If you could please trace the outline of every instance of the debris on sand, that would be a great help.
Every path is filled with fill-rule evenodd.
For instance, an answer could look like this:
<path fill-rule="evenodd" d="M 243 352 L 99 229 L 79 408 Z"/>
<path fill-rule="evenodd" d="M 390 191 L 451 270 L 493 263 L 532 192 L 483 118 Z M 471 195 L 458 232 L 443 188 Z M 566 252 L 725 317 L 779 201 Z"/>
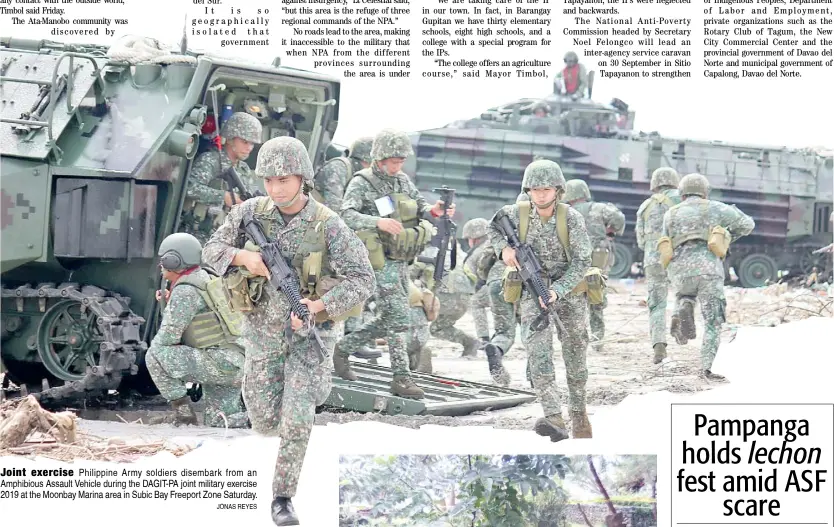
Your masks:
<path fill-rule="evenodd" d="M 148 443 L 137 439 L 126 440 L 119 438 L 102 438 L 81 432 L 77 424 L 77 416 L 69 411 L 53 413 L 43 409 L 32 395 L 22 399 L 6 401 L 0 407 L 0 456 L 9 455 L 41 456 L 63 461 L 79 459 L 119 462 L 128 462 L 164 451 L 180 456 L 190 451 L 192 447 L 170 444 L 164 441 L 159 441 Z"/>
<path fill-rule="evenodd" d="M 790 288 L 785 283 L 754 289 L 747 289 L 730 287 L 726 288 L 727 307 L 726 322 L 736 325 L 771 327 L 788 322 L 814 317 L 831 317 L 834 313 L 832 306 L 832 299 L 824 289 Z"/>

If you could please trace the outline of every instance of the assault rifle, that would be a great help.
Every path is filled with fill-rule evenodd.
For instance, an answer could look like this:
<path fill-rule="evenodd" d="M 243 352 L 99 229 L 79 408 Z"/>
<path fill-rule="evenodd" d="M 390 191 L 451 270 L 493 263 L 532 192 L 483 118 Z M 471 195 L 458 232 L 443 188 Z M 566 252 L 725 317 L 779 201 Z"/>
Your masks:
<path fill-rule="evenodd" d="M 426 257 L 418 257 L 418 261 L 423 263 L 434 264 L 434 273 L 433 275 L 435 290 L 441 282 L 445 274 L 445 267 L 446 255 L 449 249 L 449 244 L 452 243 L 450 262 L 450 270 L 456 269 L 457 249 L 456 232 L 457 226 L 448 214 L 448 210 L 454 202 L 455 189 L 451 189 L 444 185 L 440 188 L 433 189 L 433 192 L 438 193 L 443 204 L 443 214 L 435 220 L 435 224 L 437 231 L 430 244 L 438 249 L 436 256 L 434 258 Z"/>
<path fill-rule="evenodd" d="M 550 299 L 550 291 L 545 285 L 542 279 L 543 268 L 529 244 L 521 242 L 517 235 L 515 226 L 510 218 L 503 210 L 499 210 L 493 218 L 493 222 L 507 240 L 510 247 L 515 250 L 519 266 L 518 271 L 524 283 L 545 305 L 542 312 L 531 327 L 534 331 L 538 331 L 546 327 L 548 323 L 548 317 L 551 315 L 564 334 L 565 329 L 554 309 L 554 305 L 549 303 Z"/>
<path fill-rule="evenodd" d="M 221 173 L 219 177 L 227 183 L 231 189 L 236 189 L 241 199 L 245 201 L 254 197 L 266 195 L 259 190 L 251 192 L 242 181 L 239 176 L 234 167 L 230 167 Z"/>
<path fill-rule="evenodd" d="M 300 286 L 295 272 L 288 265 L 281 254 L 278 246 L 267 238 L 262 226 L 250 210 L 243 215 L 242 228 L 253 243 L 259 246 L 262 258 L 270 274 L 269 282 L 279 291 L 283 293 L 290 304 L 292 312 L 303 321 L 308 330 L 308 336 L 312 338 L 311 345 L 318 355 L 321 363 L 325 363 L 326 357 L 324 350 L 325 346 L 315 327 L 315 321 L 307 306 L 301 303 Z M 290 320 L 287 320 L 286 334 L 289 339 L 292 333 Z"/>

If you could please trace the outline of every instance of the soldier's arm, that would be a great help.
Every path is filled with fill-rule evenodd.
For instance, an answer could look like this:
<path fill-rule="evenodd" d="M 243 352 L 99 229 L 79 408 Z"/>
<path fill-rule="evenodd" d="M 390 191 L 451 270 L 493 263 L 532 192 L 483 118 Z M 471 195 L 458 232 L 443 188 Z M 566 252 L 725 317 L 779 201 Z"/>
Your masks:
<path fill-rule="evenodd" d="M 755 221 L 749 216 L 740 211 L 737 207 L 721 203 L 716 203 L 721 208 L 721 217 L 719 223 L 721 225 L 730 232 L 732 241 L 735 241 L 742 237 L 749 235 L 755 227 Z"/>
<path fill-rule="evenodd" d="M 661 235 L 669 237 L 670 219 L 670 209 L 664 213 L 662 224 L 662 230 Z"/>
<path fill-rule="evenodd" d="M 347 167 L 340 161 L 325 163 L 320 175 L 316 182 L 316 186 L 321 193 L 324 200 L 324 205 L 336 212 L 340 211 L 342 207 L 342 199 L 347 177 Z"/>
<path fill-rule="evenodd" d="M 245 236 L 240 233 L 240 226 L 244 212 L 250 210 L 258 204 L 259 198 L 248 200 L 241 204 L 232 208 L 227 215 L 224 222 L 213 234 L 203 247 L 202 258 L 204 264 L 210 266 L 220 275 L 224 275 L 227 271 L 239 249 L 245 242 Z"/>
<path fill-rule="evenodd" d="M 571 256 L 571 260 L 563 276 L 552 284 L 551 288 L 561 298 L 574 289 L 583 278 L 591 263 L 592 245 L 586 229 L 584 220 L 581 214 L 574 209 L 569 208 L 567 218 Z"/>
<path fill-rule="evenodd" d="M 641 250 L 645 250 L 645 228 L 643 222 L 642 216 L 646 206 L 647 202 L 644 201 L 639 208 L 636 215 L 635 230 L 636 237 L 636 241 L 638 246 Z"/>
<path fill-rule="evenodd" d="M 324 224 L 330 264 L 337 275 L 344 277 L 343 281 L 324 295 L 321 299 L 328 314 L 332 317 L 341 315 L 355 306 L 367 300 L 373 293 L 375 289 L 375 275 L 368 256 L 365 246 L 355 233 L 338 216 L 333 216 Z"/>
<path fill-rule="evenodd" d="M 164 312 L 161 326 L 151 342 L 152 347 L 181 345 L 182 335 L 194 317 L 207 307 L 195 287 L 184 285 L 173 289 Z"/>
<path fill-rule="evenodd" d="M 625 223 L 625 216 L 615 205 L 608 203 L 605 207 L 603 214 L 604 219 L 607 231 L 612 233 L 616 236 L 620 236 L 624 233 Z"/>
<path fill-rule="evenodd" d="M 502 261 L 502 252 L 504 248 L 508 246 L 508 242 L 499 229 L 498 229 L 491 220 L 488 229 L 488 237 L 490 245 L 495 252 L 498 259 Z M 506 205 L 500 209 L 507 213 L 514 220 L 513 222 L 518 228 L 518 213 L 513 214 L 513 207 L 518 208 L 514 205 Z"/>
<path fill-rule="evenodd" d="M 356 231 L 361 230 L 371 230 L 376 228 L 379 217 L 360 213 L 363 205 L 363 197 L 367 191 L 368 183 L 361 177 L 354 177 L 348 184 L 342 200 L 341 211 L 341 218 L 347 226 Z"/>
<path fill-rule="evenodd" d="M 216 155 L 212 152 L 204 152 L 194 162 L 188 179 L 186 195 L 190 198 L 206 205 L 222 205 L 224 201 L 225 192 L 218 189 L 211 188 L 209 184 L 219 172 L 219 166 Z"/>
<path fill-rule="evenodd" d="M 579 65 L 578 82 L 577 93 L 587 98 L 588 78 L 587 70 L 584 65 L 580 63 Z"/>

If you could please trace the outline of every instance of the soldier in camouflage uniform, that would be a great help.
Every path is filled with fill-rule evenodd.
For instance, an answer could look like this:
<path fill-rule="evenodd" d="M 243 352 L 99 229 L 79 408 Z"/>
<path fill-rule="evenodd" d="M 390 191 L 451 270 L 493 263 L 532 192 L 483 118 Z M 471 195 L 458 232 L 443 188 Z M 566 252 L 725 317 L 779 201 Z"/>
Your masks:
<path fill-rule="evenodd" d="M 229 337 L 229 327 L 235 325 L 235 321 L 228 321 L 205 291 L 211 276 L 200 267 L 202 246 L 195 237 L 186 233 L 175 233 L 163 240 L 158 251 L 163 277 L 171 283 L 171 289 L 165 291 L 167 304 L 161 326 L 152 341 L 145 358 L 148 370 L 161 395 L 169 401 L 174 411 L 172 416 L 166 416 L 159 420 L 152 420 L 151 425 L 172 420 L 174 424 L 199 424 L 187 394 L 186 382 L 201 383 L 205 408 L 204 423 L 208 426 L 222 427 L 227 423 L 230 428 L 248 427 L 247 415 L 241 403 L 241 384 L 244 353 L 236 338 Z"/>
<path fill-rule="evenodd" d="M 695 173 L 682 177 L 678 188 L 683 201 L 666 212 L 663 219 L 662 235 L 670 238 L 673 254 L 667 270 L 676 294 L 676 304 L 669 331 L 681 345 L 696 337 L 694 314 L 695 300 L 700 303 L 705 325 L 701 351 L 701 375 L 708 379 L 721 380 L 721 376 L 711 373 L 710 369 L 719 346 L 721 325 L 725 320 L 726 301 L 724 294 L 725 271 L 722 260 L 709 249 L 707 241 L 712 229 L 719 226 L 729 231 L 732 242 L 751 233 L 755 225 L 754 220 L 733 206 L 708 199 L 710 187 L 707 179 L 702 175 Z"/>
<path fill-rule="evenodd" d="M 558 73 L 554 82 L 554 93 L 571 96 L 575 99 L 585 97 L 585 93 L 588 87 L 588 75 L 585 66 L 579 62 L 577 53 L 570 51 L 565 54 L 564 58 L 565 68 Z"/>
<path fill-rule="evenodd" d="M 235 284 L 231 296 L 246 313 L 243 335 L 246 351 L 243 385 L 243 396 L 254 430 L 261 434 L 281 436 L 281 442 L 274 472 L 272 514 L 275 525 L 299 525 L 290 499 L 295 495 L 315 415 L 315 408 L 325 401 L 331 390 L 332 353 L 340 329 L 338 319 L 366 301 L 374 288 L 374 275 L 363 244 L 335 213 L 307 196 L 314 183 L 312 165 L 303 143 L 289 136 L 268 140 L 259 151 L 255 176 L 263 179 L 267 196 L 250 199 L 230 211 L 223 224 L 214 234 L 203 250 L 204 261 L 226 277 L 230 288 Z M 268 237 L 275 241 L 283 256 L 298 273 L 314 264 L 320 270 L 312 286 L 305 281 L 302 288 L 303 302 L 317 320 L 316 324 L 328 358 L 321 365 L 301 321 L 292 314 L 286 297 L 263 279 L 269 274 L 259 252 L 247 249 L 246 237 L 240 230 L 242 218 L 247 211 L 260 221 Z M 288 340 L 285 331 L 289 319 L 295 331 Z"/>
<path fill-rule="evenodd" d="M 462 357 L 472 358 L 477 356 L 477 351 L 480 346 L 480 341 L 454 326 L 466 314 L 475 291 L 475 283 L 462 268 L 457 267 L 446 274 L 437 290 L 437 296 L 440 302 L 440 312 L 437 318 L 430 326 L 430 332 L 432 337 L 463 345 Z"/>
<path fill-rule="evenodd" d="M 370 166 L 372 160 L 370 154 L 373 137 L 362 137 L 353 142 L 350 148 L 348 157 L 335 157 L 323 165 L 315 176 L 316 188 L 312 194 L 315 199 L 334 211 L 339 212 L 341 208 L 344 191 L 353 174 Z"/>
<path fill-rule="evenodd" d="M 200 154 L 194 161 L 189 177 L 183 211 L 181 231 L 191 233 L 204 244 L 214 230 L 214 225 L 222 222 L 224 209 L 242 202 L 239 196 L 218 176 L 232 166 L 240 177 L 242 182 L 252 191 L 256 188 L 251 169 L 245 162 L 255 145 L 261 142 L 262 126 L 257 118 L 244 112 L 236 112 L 223 124 L 220 135 L 224 145 L 219 152 L 214 149 Z"/>
<path fill-rule="evenodd" d="M 525 240 L 530 245 L 548 276 L 543 277 L 549 285 L 551 303 L 556 303 L 555 311 L 564 326 L 564 332 L 553 321 L 541 330 L 534 331 L 532 326 L 542 311 L 539 299 L 525 287 L 520 300 L 522 333 L 522 339 L 527 350 L 532 382 L 544 412 L 544 417 L 536 421 L 535 430 L 539 435 L 548 436 L 555 442 L 568 438 L 561 410 L 561 403 L 553 365 L 553 327 L 558 333 L 566 368 L 570 411 L 574 438 L 592 437 L 591 426 L 586 413 L 585 388 L 587 379 L 586 352 L 588 337 L 586 326 L 587 300 L 583 293 L 574 293 L 590 265 L 591 245 L 581 214 L 574 209 L 559 203 L 566 184 L 559 165 L 550 160 L 535 160 L 525 170 L 522 186 L 523 191 L 529 193 L 532 202 Z M 515 253 L 494 223 L 490 227 L 489 236 L 496 253 L 508 266 L 519 267 Z M 516 203 L 501 208 L 520 230 L 520 205 Z M 563 244 L 558 235 L 559 217 L 563 217 L 567 238 Z"/>
<path fill-rule="evenodd" d="M 488 242 L 487 233 L 489 222 L 483 218 L 476 218 L 469 221 L 463 226 L 462 233 L 463 237 L 469 241 L 469 251 L 464 261 L 463 269 L 466 274 L 475 284 L 476 293 L 470 299 L 469 309 L 474 321 L 476 334 L 482 347 L 489 342 L 489 322 L 487 313 L 490 303 L 489 290 L 486 286 L 486 279 L 478 276 L 478 264 L 485 256 L 494 255 L 494 251 Z"/>
<path fill-rule="evenodd" d="M 385 129 L 375 136 L 371 154 L 374 162 L 370 168 L 358 172 L 348 185 L 343 199 L 342 216 L 348 226 L 361 233 L 366 242 L 372 262 L 376 262 L 376 316 L 358 329 L 345 336 L 338 344 L 334 358 L 335 373 L 347 380 L 356 380 L 356 374 L 350 369 L 349 354 L 364 344 L 378 337 L 387 336 L 393 379 L 390 390 L 396 395 L 412 398 L 422 398 L 425 394 L 413 381 L 410 372 L 405 337 L 409 324 L 408 279 L 408 264 L 431 240 L 432 225 L 421 218 L 428 214 L 439 218 L 443 212 L 443 203 L 439 200 L 432 206 L 428 204 L 408 177 L 401 169 L 405 159 L 413 153 L 409 137 L 403 132 Z M 453 214 L 455 208 L 450 206 L 449 215 Z"/>
<path fill-rule="evenodd" d="M 567 186 L 564 199 L 568 203 L 583 216 L 585 226 L 592 244 L 592 256 L 591 265 L 600 269 L 604 275 L 608 274 L 613 263 L 614 254 L 612 237 L 622 235 L 625 227 L 625 216 L 617 207 L 610 203 L 593 202 L 590 191 L 585 181 L 575 179 L 567 182 Z M 604 310 L 607 306 L 607 295 L 603 295 L 602 303 L 590 306 L 590 323 L 592 335 L 592 341 L 598 342 L 603 340 L 605 331 L 604 316 Z"/>
<path fill-rule="evenodd" d="M 409 366 L 412 371 L 431 374 L 433 370 L 431 351 L 427 346 L 430 335 L 430 323 L 428 319 L 426 309 L 423 305 L 422 298 L 424 294 L 429 293 L 422 281 L 418 279 L 412 281 L 409 298 L 410 312 L 410 325 L 406 341 L 409 360 Z M 435 298 L 435 308 L 439 301 Z"/>
<path fill-rule="evenodd" d="M 659 364 L 666 356 L 666 311 L 669 281 L 665 269 L 661 264 L 657 246 L 662 230 L 663 217 L 668 209 L 682 201 L 677 187 L 680 179 L 678 174 L 673 168 L 661 167 L 654 171 L 651 178 L 650 189 L 654 194 L 642 203 L 637 212 L 636 225 L 637 246 L 644 251 L 643 268 L 648 287 L 647 305 L 649 310 L 650 330 L 652 344 L 654 352 L 654 363 Z"/>

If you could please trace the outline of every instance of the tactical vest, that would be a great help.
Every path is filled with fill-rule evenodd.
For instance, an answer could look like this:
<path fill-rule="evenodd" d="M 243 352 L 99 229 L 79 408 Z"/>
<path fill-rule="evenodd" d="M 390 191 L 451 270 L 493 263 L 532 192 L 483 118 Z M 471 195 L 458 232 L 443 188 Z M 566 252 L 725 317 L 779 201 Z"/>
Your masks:
<path fill-rule="evenodd" d="M 337 276 L 330 266 L 326 242 L 325 223 L 330 218 L 336 216 L 335 212 L 320 204 L 313 203 L 316 208 L 314 221 L 310 223 L 296 252 L 291 259 L 290 266 L 294 268 L 299 279 L 301 297 L 316 301 L 344 280 Z M 264 225 L 267 237 L 273 239 L 273 222 L 271 218 L 276 207 L 272 199 L 268 197 L 260 197 L 253 215 Z M 361 315 L 364 303 L 360 303 L 349 311 L 337 317 L 332 317 L 324 311 L 317 313 L 315 322 L 338 321 Z"/>
<path fill-rule="evenodd" d="M 591 201 L 584 201 L 572 207 L 579 212 L 585 220 L 586 228 L 589 232 L 593 230 L 596 237 L 605 236 L 605 228 L 601 234 L 596 228 L 598 225 L 592 225 L 589 220 L 592 209 L 595 202 Z M 604 247 L 593 247 L 592 254 L 591 266 L 601 269 L 606 268 L 610 257 L 610 251 Z"/>
<path fill-rule="evenodd" d="M 652 229 L 648 220 L 648 213 L 655 207 L 659 205 L 665 205 L 669 209 L 675 205 L 674 201 L 663 192 L 659 192 L 652 195 L 649 201 L 641 214 L 640 218 L 643 222 L 644 228 L 643 238 L 648 242 L 656 242 L 661 237 L 662 233 L 646 229 Z"/>
<path fill-rule="evenodd" d="M 186 285 L 196 288 L 209 310 L 195 316 L 185 330 L 181 340 L 184 345 L 198 349 L 204 349 L 217 346 L 242 350 L 236 339 L 242 335 L 243 315 L 232 310 L 225 294 L 223 282 L 221 277 L 213 276 L 206 278 L 199 273 L 191 273 L 178 279 L 172 288 L 172 292 L 181 285 Z"/>
<path fill-rule="evenodd" d="M 434 235 L 434 227 L 432 223 L 421 218 L 421 214 L 417 201 L 403 193 L 383 194 L 383 183 L 371 169 L 364 169 L 355 175 L 361 177 L 373 188 L 380 197 L 389 196 L 393 204 L 393 212 L 387 217 L 399 221 L 403 226 L 403 231 L 396 235 L 376 230 L 371 233 L 366 232 L 360 236 L 369 251 L 378 250 L 373 239 L 375 233 L 386 258 L 397 261 L 411 261 L 425 249 Z"/>
<path fill-rule="evenodd" d="M 353 164 L 349 158 L 341 157 L 330 159 L 329 163 L 335 160 L 343 162 L 346 166 L 347 170 L 346 185 L 350 181 L 353 176 Z M 324 198 L 318 188 L 314 188 L 310 194 L 318 203 L 325 204 Z M 325 165 L 317 172 L 315 180 L 317 180 L 319 175 L 323 172 Z M 341 188 L 342 195 L 346 187 Z"/>
<path fill-rule="evenodd" d="M 572 290 L 571 294 L 587 293 L 589 304 L 595 305 L 603 302 L 606 281 L 599 267 L 591 266 L 586 272 L 583 280 Z M 564 249 L 568 263 L 572 260 L 567 222 L 567 217 L 570 205 L 557 203 L 555 209 L 555 216 L 557 236 Z M 532 203 L 524 201 L 519 203 L 519 238 L 521 242 L 525 243 L 527 233 L 532 212 Z"/>
<path fill-rule="evenodd" d="M 673 257 L 674 250 L 685 242 L 700 240 L 706 242 L 708 249 L 720 259 L 724 259 L 728 251 L 731 239 L 730 233 L 720 225 L 713 226 L 709 226 L 705 229 L 695 229 L 677 234 L 671 237 L 665 235 L 659 239 L 657 247 L 661 260 L 662 265 L 666 268 Z M 709 200 L 701 198 L 699 205 L 703 216 L 708 220 Z M 668 211 L 670 226 L 680 210 L 680 206 L 675 206 Z"/>

